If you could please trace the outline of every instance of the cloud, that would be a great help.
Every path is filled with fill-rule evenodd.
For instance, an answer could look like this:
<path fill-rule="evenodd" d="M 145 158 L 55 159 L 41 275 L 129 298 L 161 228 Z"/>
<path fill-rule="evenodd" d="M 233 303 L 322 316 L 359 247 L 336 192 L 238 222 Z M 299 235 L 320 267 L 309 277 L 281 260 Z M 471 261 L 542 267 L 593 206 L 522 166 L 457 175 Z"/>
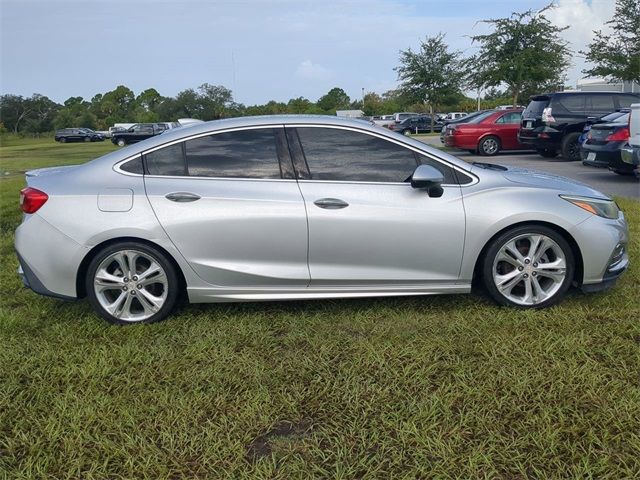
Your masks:
<path fill-rule="evenodd" d="M 570 47 L 573 51 L 572 60 L 572 66 L 569 70 L 568 77 L 571 83 L 584 76 L 580 71 L 586 67 L 585 59 L 578 51 L 587 49 L 589 44 L 594 38 L 594 30 L 601 30 L 606 33 L 611 31 L 610 27 L 604 24 L 613 17 L 615 9 L 615 2 L 611 0 L 559 0 L 556 7 L 547 12 L 546 16 L 553 24 L 561 27 L 570 26 L 561 35 L 566 40 L 570 42 Z"/>
<path fill-rule="evenodd" d="M 303 60 L 298 66 L 295 72 L 295 75 L 300 78 L 310 80 L 329 80 L 332 76 L 332 71 L 318 64 L 314 64 L 311 60 Z"/>

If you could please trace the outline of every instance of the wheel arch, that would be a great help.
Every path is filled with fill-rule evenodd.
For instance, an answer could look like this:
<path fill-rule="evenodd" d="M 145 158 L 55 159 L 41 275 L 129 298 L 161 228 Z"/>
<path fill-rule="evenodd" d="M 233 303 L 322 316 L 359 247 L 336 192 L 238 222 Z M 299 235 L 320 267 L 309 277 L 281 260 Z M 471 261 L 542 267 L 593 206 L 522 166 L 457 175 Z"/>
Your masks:
<path fill-rule="evenodd" d="M 82 298 L 86 297 L 85 279 L 89 265 L 93 259 L 100 251 L 109 246 L 120 243 L 129 242 L 138 242 L 158 250 L 165 255 L 168 261 L 171 262 L 175 269 L 179 280 L 179 288 L 181 293 L 186 292 L 186 279 L 181 267 L 172 255 L 166 249 L 154 242 L 139 237 L 129 236 L 123 236 L 106 240 L 94 246 L 83 258 L 78 268 L 76 275 L 76 286 L 77 298 Z"/>
<path fill-rule="evenodd" d="M 581 251 L 578 244 L 568 231 L 556 224 L 543 221 L 521 221 L 507 226 L 498 231 L 486 241 L 476 260 L 473 271 L 472 282 L 475 286 L 482 276 L 482 264 L 488 250 L 493 241 L 499 236 L 511 229 L 527 225 L 536 226 L 543 226 L 551 229 L 562 236 L 568 243 L 572 251 L 575 260 L 574 277 L 572 281 L 575 284 L 581 285 L 583 280 L 584 273 L 583 266 L 583 259 Z"/>

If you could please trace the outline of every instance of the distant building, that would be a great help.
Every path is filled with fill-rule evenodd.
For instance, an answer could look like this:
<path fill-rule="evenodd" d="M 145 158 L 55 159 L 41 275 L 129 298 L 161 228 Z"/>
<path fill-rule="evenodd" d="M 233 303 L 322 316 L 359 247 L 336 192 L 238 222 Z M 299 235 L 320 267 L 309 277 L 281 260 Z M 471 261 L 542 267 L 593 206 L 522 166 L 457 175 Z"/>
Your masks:
<path fill-rule="evenodd" d="M 618 81 L 610 82 L 603 79 L 592 78 L 590 79 L 579 79 L 576 86 L 578 91 L 608 91 L 615 92 L 636 93 L 640 93 L 640 84 L 634 81 L 632 82 L 626 81 L 622 82 Z"/>
<path fill-rule="evenodd" d="M 359 110 L 337 110 L 336 112 L 336 116 L 340 117 L 353 118 L 359 118 L 364 116 L 364 112 L 363 111 L 358 109 Z"/>

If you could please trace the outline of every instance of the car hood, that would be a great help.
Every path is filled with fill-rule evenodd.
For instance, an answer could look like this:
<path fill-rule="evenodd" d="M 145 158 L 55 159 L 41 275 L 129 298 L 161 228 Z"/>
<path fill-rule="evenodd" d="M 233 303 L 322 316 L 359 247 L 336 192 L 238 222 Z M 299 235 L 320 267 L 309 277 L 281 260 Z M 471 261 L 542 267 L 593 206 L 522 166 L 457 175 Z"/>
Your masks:
<path fill-rule="evenodd" d="M 475 163 L 472 168 L 472 172 L 479 173 L 483 171 L 490 171 L 495 174 L 500 174 L 507 182 L 533 188 L 543 188 L 553 190 L 562 193 L 610 200 L 610 197 L 597 190 L 581 182 L 565 177 L 546 172 L 510 166 L 487 164 L 481 164 Z"/>

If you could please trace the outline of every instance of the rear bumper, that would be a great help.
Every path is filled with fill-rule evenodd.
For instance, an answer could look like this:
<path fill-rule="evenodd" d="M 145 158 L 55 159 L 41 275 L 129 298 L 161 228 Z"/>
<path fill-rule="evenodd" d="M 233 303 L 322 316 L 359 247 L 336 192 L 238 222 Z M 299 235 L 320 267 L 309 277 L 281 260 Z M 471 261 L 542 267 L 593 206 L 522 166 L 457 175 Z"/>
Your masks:
<path fill-rule="evenodd" d="M 526 130 L 520 129 L 517 135 L 517 139 L 520 144 L 536 149 L 556 150 L 560 149 L 562 140 L 562 132 L 549 127 L 538 127 L 531 130 Z"/>
<path fill-rule="evenodd" d="M 17 273 L 24 286 L 41 295 L 52 297 L 65 300 L 76 300 L 76 297 L 69 296 L 56 293 L 46 288 L 25 260 L 16 252 L 17 257 L 19 262 L 19 266 L 17 270 Z"/>
<path fill-rule="evenodd" d="M 580 152 L 582 163 L 585 165 L 603 168 L 610 168 L 620 170 L 631 170 L 632 166 L 627 164 L 622 161 L 621 154 L 620 145 L 593 145 L 585 143 L 581 147 Z"/>

